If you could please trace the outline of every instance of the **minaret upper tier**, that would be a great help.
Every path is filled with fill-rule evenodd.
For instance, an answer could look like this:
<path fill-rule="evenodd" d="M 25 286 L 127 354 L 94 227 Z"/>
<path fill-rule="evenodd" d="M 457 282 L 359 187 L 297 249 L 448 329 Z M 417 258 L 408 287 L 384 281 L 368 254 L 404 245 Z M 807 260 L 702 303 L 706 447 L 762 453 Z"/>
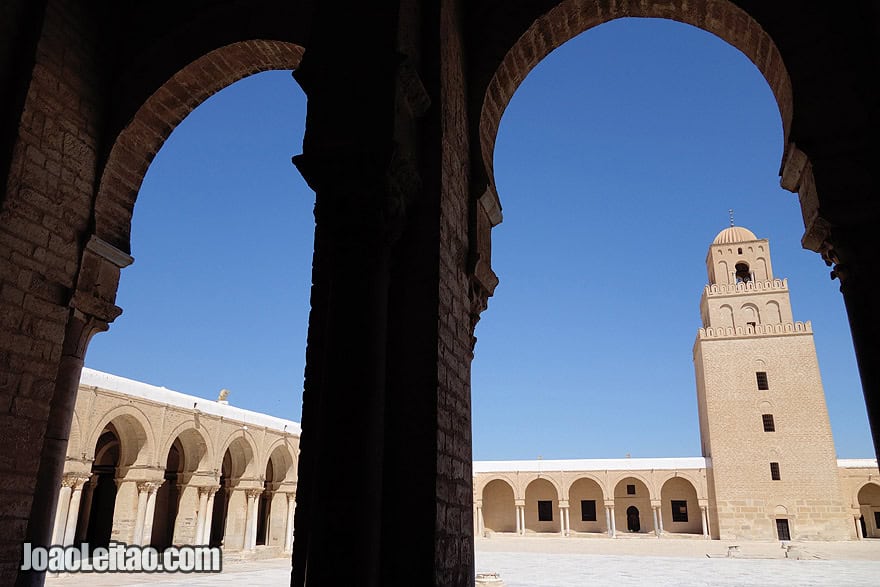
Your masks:
<path fill-rule="evenodd" d="M 747 228 L 732 226 L 719 232 L 710 246 L 707 256 L 707 269 L 709 281 L 701 300 L 701 316 L 704 329 L 712 329 L 715 333 L 746 334 L 770 333 L 785 329 L 783 325 L 791 324 L 794 329 L 793 319 L 786 280 L 774 279 L 768 240 L 759 238 Z"/>
<path fill-rule="evenodd" d="M 760 239 L 748 229 L 736 226 L 732 226 L 719 232 L 709 249 L 707 257 L 707 269 L 710 284 L 725 285 L 751 281 L 767 281 L 773 279 L 768 239 Z"/>

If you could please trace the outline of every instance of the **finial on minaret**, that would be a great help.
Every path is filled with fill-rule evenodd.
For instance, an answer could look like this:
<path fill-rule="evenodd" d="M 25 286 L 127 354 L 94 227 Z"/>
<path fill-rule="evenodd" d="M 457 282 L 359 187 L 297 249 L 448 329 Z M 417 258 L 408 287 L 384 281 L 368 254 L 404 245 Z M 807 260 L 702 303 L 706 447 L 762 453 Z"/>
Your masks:
<path fill-rule="evenodd" d="M 729 209 L 730 225 L 732 228 L 734 225 L 734 211 L 733 209 Z"/>

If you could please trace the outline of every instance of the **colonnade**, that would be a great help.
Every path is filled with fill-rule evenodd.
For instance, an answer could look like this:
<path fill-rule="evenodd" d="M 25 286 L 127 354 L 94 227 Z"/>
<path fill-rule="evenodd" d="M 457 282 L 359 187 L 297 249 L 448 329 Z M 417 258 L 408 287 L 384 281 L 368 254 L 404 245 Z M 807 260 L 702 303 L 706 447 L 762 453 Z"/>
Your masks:
<path fill-rule="evenodd" d="M 558 508 L 558 513 L 562 528 L 556 533 L 562 536 L 572 536 L 570 508 L 567 502 L 560 501 Z M 616 525 L 616 512 L 613 500 L 604 503 L 605 515 L 605 526 L 607 535 L 612 538 L 616 537 L 618 533 Z M 517 500 L 515 507 L 516 527 L 514 533 L 518 535 L 525 535 L 527 531 L 525 517 L 525 509 L 526 505 L 524 500 Z M 662 505 L 652 505 L 652 513 L 654 533 L 658 538 L 674 532 L 665 532 L 663 524 Z M 482 505 L 476 505 L 475 510 L 475 518 L 477 526 L 477 536 L 485 536 L 487 529 L 485 523 Z M 701 536 L 706 539 L 710 538 L 707 509 L 707 505 L 700 505 Z"/>
<path fill-rule="evenodd" d="M 56 510 L 52 544 L 68 546 L 85 541 L 92 516 L 92 499 L 95 481 L 92 475 L 78 474 L 67 474 L 63 478 Z M 124 479 L 117 479 L 117 484 L 133 483 L 137 491 L 137 496 L 133 527 L 130 534 L 125 533 L 123 517 L 114 514 L 113 538 L 126 543 L 146 546 L 151 544 L 151 532 L 156 512 L 156 496 L 164 481 L 132 481 Z M 235 512 L 226 512 L 221 523 L 237 517 L 243 519 L 241 541 L 241 550 L 254 550 L 260 541 L 264 542 L 269 533 L 278 530 L 272 526 L 272 517 L 265 511 L 266 528 L 262 537 L 258 536 L 259 514 L 259 501 L 265 490 L 252 487 L 244 489 L 231 489 L 244 493 L 246 499 L 242 514 L 237 516 Z M 193 486 L 198 495 L 195 511 L 179 510 L 173 522 L 185 517 L 195 518 L 193 539 L 180 542 L 193 545 L 211 545 L 212 529 L 214 525 L 215 497 L 220 489 L 220 485 L 206 486 Z M 276 492 L 283 497 L 286 511 L 283 517 L 284 531 L 283 552 L 290 553 L 292 546 L 296 491 Z M 224 534 L 233 543 L 239 542 L 224 529 Z M 273 498 L 275 492 L 269 491 Z"/>
<path fill-rule="evenodd" d="M 483 536 L 496 532 L 524 535 L 529 533 L 558 534 L 563 536 L 605 534 L 615 538 L 619 533 L 665 535 L 678 533 L 711 538 L 706 479 L 703 458 L 670 460 L 659 459 L 627 459 L 617 463 L 602 461 L 595 464 L 617 467 L 612 470 L 585 470 L 578 467 L 591 464 L 587 461 L 515 462 L 501 464 L 523 468 L 511 471 L 494 468 L 490 470 L 480 463 L 476 463 L 474 510 L 476 535 Z M 631 465 L 633 469 L 623 469 L 621 465 Z M 679 468 L 690 464 L 694 468 Z"/>
<path fill-rule="evenodd" d="M 293 539 L 299 424 L 230 406 L 225 393 L 215 402 L 88 369 L 83 374 L 75 409 L 76 423 L 68 449 L 54 519 L 52 544 L 71 545 L 87 542 L 94 547 L 113 541 L 162 548 L 175 544 L 220 546 L 226 550 L 251 551 L 263 545 L 291 553 Z M 173 426 L 153 424 L 157 422 L 175 422 Z"/>

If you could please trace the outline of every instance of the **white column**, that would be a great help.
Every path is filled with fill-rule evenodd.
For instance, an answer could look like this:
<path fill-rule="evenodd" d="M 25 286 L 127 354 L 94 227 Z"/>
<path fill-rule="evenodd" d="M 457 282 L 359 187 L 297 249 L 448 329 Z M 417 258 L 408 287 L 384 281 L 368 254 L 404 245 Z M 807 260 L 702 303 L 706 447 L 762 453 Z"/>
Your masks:
<path fill-rule="evenodd" d="M 520 506 L 520 515 L 521 521 L 520 526 L 521 530 L 521 534 L 524 535 L 526 531 L 525 507 L 526 506 Z"/>
<path fill-rule="evenodd" d="M 134 531 L 133 538 L 133 543 L 137 545 L 142 544 L 146 515 L 146 510 L 148 495 L 148 482 L 137 482 L 138 497 Z"/>
<path fill-rule="evenodd" d="M 147 498 L 144 519 L 144 532 L 138 544 L 143 545 L 149 545 L 151 538 L 151 533 L 146 532 L 148 525 L 151 531 L 155 512 L 156 493 L 164 481 L 162 481 L 146 483 Z"/>
<path fill-rule="evenodd" d="M 563 536 L 568 536 L 570 532 L 570 519 L 569 514 L 570 508 L 566 507 L 561 509 L 560 513 L 562 520 L 561 519 L 562 532 Z"/>
<path fill-rule="evenodd" d="M 609 536 L 613 538 L 612 523 L 612 519 L 611 510 L 610 506 L 605 506 L 606 514 L 606 530 Z"/>
<path fill-rule="evenodd" d="M 709 533 L 707 511 L 707 506 L 701 506 L 701 519 L 703 536 L 708 539 L 709 537 Z"/>
<path fill-rule="evenodd" d="M 198 487 L 197 489 L 199 498 L 194 541 L 194 544 L 199 545 L 205 544 L 204 537 L 205 522 L 207 509 L 208 493 L 208 487 Z"/>
<path fill-rule="evenodd" d="M 616 536 L 616 522 L 615 517 L 614 506 L 611 506 L 610 510 L 611 528 L 611 536 L 612 538 Z"/>
<path fill-rule="evenodd" d="M 262 491 L 258 489 L 246 489 L 247 505 L 245 531 L 245 539 L 244 548 L 248 550 L 253 550 L 256 545 L 256 515 L 257 511 L 256 504 L 256 500 Z"/>
<path fill-rule="evenodd" d="M 72 492 L 67 515 L 66 526 L 63 538 L 63 546 L 72 545 L 75 539 L 83 487 L 88 480 L 88 477 L 76 477 L 75 483 L 72 487 Z"/>
<path fill-rule="evenodd" d="M 652 506 L 652 512 L 653 516 L 655 536 L 660 537 L 661 529 L 658 520 L 659 517 L 658 512 L 658 506 Z"/>
<path fill-rule="evenodd" d="M 219 488 L 220 487 L 210 487 L 208 490 L 208 496 L 206 506 L 205 524 L 203 534 L 203 544 L 208 545 L 210 544 L 212 531 L 214 504 L 214 497 Z"/>
<path fill-rule="evenodd" d="M 482 508 L 481 506 L 477 506 L 477 533 L 481 538 L 484 534 L 484 522 Z"/>
<path fill-rule="evenodd" d="M 661 536 L 664 530 L 662 512 L 662 503 L 658 508 L 658 515 L 659 529 Z"/>
<path fill-rule="evenodd" d="M 68 477 L 62 479 L 62 486 L 59 493 L 59 497 L 56 512 L 54 528 L 52 538 L 51 545 L 61 544 L 63 541 L 68 515 L 71 493 L 71 486 Z"/>
<path fill-rule="evenodd" d="M 520 510 L 521 506 L 515 506 L 516 514 L 516 534 L 519 535 L 521 534 L 521 521 Z"/>
<path fill-rule="evenodd" d="M 291 552 L 294 534 L 294 523 L 295 517 L 296 497 L 296 493 L 287 493 L 287 521 L 285 533 L 285 539 L 284 552 Z"/>

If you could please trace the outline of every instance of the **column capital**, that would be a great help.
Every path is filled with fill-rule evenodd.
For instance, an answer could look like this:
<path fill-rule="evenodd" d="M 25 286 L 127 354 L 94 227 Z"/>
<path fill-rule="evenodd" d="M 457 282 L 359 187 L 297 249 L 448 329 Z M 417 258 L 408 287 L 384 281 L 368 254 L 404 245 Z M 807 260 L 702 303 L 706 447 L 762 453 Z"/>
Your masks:
<path fill-rule="evenodd" d="M 219 485 L 216 486 L 212 485 L 202 485 L 197 487 L 198 494 L 200 498 L 204 495 L 209 498 L 215 494 L 219 489 Z"/>
<path fill-rule="evenodd" d="M 116 294 L 121 269 L 131 264 L 134 260 L 131 256 L 93 234 L 86 243 L 80 259 L 80 268 L 75 289 L 70 301 L 70 306 L 89 318 L 86 322 L 95 332 L 102 331 L 122 313 L 122 309 L 115 305 Z M 83 352 L 88 340 L 94 332 L 86 336 L 83 345 Z"/>
<path fill-rule="evenodd" d="M 81 489 L 85 483 L 89 481 L 92 475 L 72 474 L 65 474 L 62 479 L 62 487 L 69 487 L 74 490 Z"/>
<path fill-rule="evenodd" d="M 308 184 L 316 193 L 315 216 L 317 224 L 327 228 L 326 235 L 336 245 L 367 245 L 390 244 L 397 240 L 405 227 L 407 210 L 421 189 L 421 179 L 414 164 L 402 154 L 395 143 L 391 143 L 368 150 L 352 149 L 335 149 L 325 152 L 308 152 L 294 157 L 293 162 Z"/>
<path fill-rule="evenodd" d="M 560 508 L 569 508 L 569 501 L 567 500 L 559 500 L 558 504 Z"/>
<path fill-rule="evenodd" d="M 515 506 L 518 507 L 524 507 L 525 505 L 525 500 L 523 499 L 515 499 L 514 502 Z"/>
<path fill-rule="evenodd" d="M 245 492 L 248 498 L 257 498 L 262 494 L 264 490 L 260 488 L 250 488 L 245 490 Z"/>
<path fill-rule="evenodd" d="M 615 505 L 615 503 L 613 499 L 609 500 L 604 500 L 604 506 L 607 508 L 613 508 Z"/>
<path fill-rule="evenodd" d="M 296 492 L 294 491 L 292 492 L 287 492 L 285 493 L 288 503 L 294 502 L 295 504 L 296 498 Z"/>
<path fill-rule="evenodd" d="M 148 494 L 156 493 L 161 486 L 164 482 L 164 480 L 159 481 L 157 480 L 151 480 L 149 481 L 137 481 L 136 484 L 139 493 L 141 492 L 145 492 Z"/>

